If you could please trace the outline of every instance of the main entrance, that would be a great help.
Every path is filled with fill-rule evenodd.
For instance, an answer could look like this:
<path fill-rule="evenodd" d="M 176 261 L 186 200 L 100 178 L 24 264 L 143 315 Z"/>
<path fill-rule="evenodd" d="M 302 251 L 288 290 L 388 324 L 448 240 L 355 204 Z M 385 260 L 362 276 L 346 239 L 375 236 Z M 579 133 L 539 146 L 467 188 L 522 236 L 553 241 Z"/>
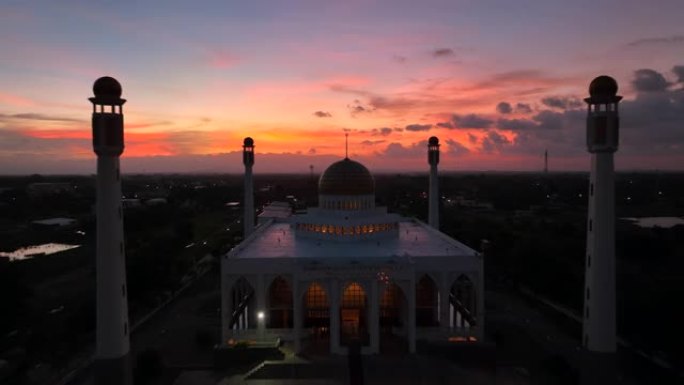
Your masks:
<path fill-rule="evenodd" d="M 340 314 L 341 320 L 340 337 L 340 341 L 342 345 L 348 346 L 353 343 L 359 343 L 363 345 L 369 345 L 369 337 L 367 325 L 367 297 L 361 285 L 354 282 L 348 285 L 344 290 L 343 294 Z"/>
<path fill-rule="evenodd" d="M 341 318 L 342 316 L 342 332 L 349 338 L 359 338 L 360 328 L 360 309 L 342 309 Z"/>

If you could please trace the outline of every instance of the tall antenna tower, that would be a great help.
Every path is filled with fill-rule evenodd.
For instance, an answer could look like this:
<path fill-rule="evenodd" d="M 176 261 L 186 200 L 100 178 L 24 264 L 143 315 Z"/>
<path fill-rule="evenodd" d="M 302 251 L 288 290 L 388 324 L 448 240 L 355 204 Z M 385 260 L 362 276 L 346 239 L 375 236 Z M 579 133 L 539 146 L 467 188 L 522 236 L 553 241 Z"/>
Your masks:
<path fill-rule="evenodd" d="M 545 150 L 544 157 L 544 173 L 548 173 L 548 150 Z"/>

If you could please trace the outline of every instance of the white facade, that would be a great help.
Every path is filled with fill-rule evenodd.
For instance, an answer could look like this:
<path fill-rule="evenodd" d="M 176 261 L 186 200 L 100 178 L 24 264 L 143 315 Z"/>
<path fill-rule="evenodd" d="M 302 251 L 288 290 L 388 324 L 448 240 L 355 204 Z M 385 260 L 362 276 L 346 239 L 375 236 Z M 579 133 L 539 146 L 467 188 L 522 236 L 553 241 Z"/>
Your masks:
<path fill-rule="evenodd" d="M 222 300 L 222 345 L 265 337 L 277 337 L 292 342 L 298 352 L 312 345 L 322 346 L 335 354 L 344 354 L 348 343 L 353 340 L 360 342 L 364 354 L 380 353 L 386 345 L 398 344 L 410 352 L 415 352 L 417 340 L 446 340 L 450 338 L 473 341 L 481 340 L 484 304 L 481 254 L 420 221 L 387 213 L 385 208 L 375 207 L 372 175 L 362 165 L 347 159 L 335 164 L 335 180 L 324 173 L 319 189 L 328 192 L 320 200 L 323 206 L 302 215 L 273 219 L 261 225 L 247 238 L 221 259 Z M 358 180 L 357 185 L 366 187 L 347 190 L 348 194 L 333 194 L 340 177 Z"/>

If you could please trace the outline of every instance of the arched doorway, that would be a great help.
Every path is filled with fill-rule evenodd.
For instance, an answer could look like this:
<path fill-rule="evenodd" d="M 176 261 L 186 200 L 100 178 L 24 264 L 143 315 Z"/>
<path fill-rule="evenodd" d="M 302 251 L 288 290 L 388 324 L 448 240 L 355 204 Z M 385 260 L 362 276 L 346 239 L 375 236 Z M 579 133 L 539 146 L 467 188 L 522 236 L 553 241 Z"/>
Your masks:
<path fill-rule="evenodd" d="M 340 338 L 341 344 L 349 346 L 353 342 L 358 341 L 363 345 L 369 345 L 369 339 L 367 321 L 367 297 L 365 291 L 361 285 L 353 281 L 345 287 L 342 297 L 340 315 L 341 319 Z"/>
<path fill-rule="evenodd" d="M 272 282 L 269 287 L 268 304 L 267 304 L 269 312 L 266 322 L 268 328 L 277 328 L 281 329 L 293 327 L 293 300 L 292 291 L 287 281 L 282 276 L 277 276 Z"/>
<path fill-rule="evenodd" d="M 328 345 L 329 343 L 330 318 L 329 303 L 328 295 L 322 285 L 317 282 L 312 282 L 309 286 L 304 294 L 304 304 L 303 327 L 309 332 L 304 334 L 308 338 L 310 343 L 307 349 L 323 352 L 329 351 Z"/>
<path fill-rule="evenodd" d="M 394 328 L 400 328 L 404 326 L 404 320 L 403 313 L 405 310 L 404 302 L 406 301 L 402 291 L 396 284 L 391 283 L 382 287 L 382 293 L 380 299 L 380 327 L 383 332 L 390 331 Z"/>
<path fill-rule="evenodd" d="M 439 312 L 438 289 L 436 284 L 430 276 L 426 274 L 421 277 L 416 286 L 416 327 L 433 327 L 439 325 Z"/>
<path fill-rule="evenodd" d="M 406 297 L 400 287 L 394 283 L 390 283 L 381 287 L 380 300 L 380 344 L 379 348 L 382 353 L 402 353 L 406 352 L 408 347 L 406 341 L 408 330 L 408 309 Z"/>
<path fill-rule="evenodd" d="M 256 327 L 256 318 L 254 312 L 256 308 L 255 303 L 256 301 L 254 289 L 244 277 L 240 277 L 234 284 L 231 290 L 231 295 L 230 299 L 231 303 L 232 314 L 229 315 L 229 328 L 232 330 L 243 330 Z"/>
<path fill-rule="evenodd" d="M 462 275 L 451 285 L 450 296 L 450 326 L 457 328 L 469 328 L 476 325 L 476 295 L 473 282 L 466 275 Z"/>

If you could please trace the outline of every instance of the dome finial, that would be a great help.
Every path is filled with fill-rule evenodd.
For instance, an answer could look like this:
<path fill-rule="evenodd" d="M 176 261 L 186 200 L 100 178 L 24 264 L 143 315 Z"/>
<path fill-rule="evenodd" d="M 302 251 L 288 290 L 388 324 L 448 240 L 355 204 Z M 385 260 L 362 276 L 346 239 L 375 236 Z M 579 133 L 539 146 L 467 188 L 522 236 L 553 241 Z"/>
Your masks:
<path fill-rule="evenodd" d="M 349 159 L 348 156 L 348 133 L 345 133 L 345 159 Z"/>

